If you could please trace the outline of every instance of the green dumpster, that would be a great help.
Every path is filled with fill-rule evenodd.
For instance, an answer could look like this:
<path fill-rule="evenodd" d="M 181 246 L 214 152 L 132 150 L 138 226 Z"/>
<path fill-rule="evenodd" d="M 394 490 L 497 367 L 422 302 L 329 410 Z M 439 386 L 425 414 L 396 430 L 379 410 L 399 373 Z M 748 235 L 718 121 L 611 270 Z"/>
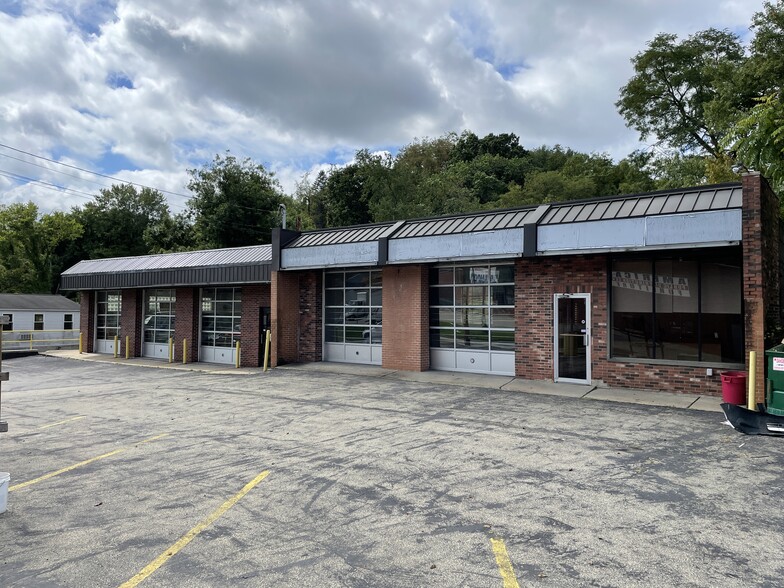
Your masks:
<path fill-rule="evenodd" d="M 766 395 L 767 412 L 779 416 L 784 416 L 784 343 L 773 347 L 766 351 L 767 364 Z"/>

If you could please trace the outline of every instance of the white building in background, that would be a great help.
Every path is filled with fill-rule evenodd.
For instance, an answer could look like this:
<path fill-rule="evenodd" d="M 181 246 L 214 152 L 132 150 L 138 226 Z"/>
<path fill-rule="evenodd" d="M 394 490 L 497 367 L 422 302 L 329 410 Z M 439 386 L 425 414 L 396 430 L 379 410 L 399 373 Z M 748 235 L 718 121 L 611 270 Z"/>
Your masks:
<path fill-rule="evenodd" d="M 8 324 L 2 325 L 3 346 L 4 350 L 35 348 L 73 347 L 78 345 L 80 317 L 80 305 L 64 296 L 36 294 L 0 294 L 0 314 L 9 317 Z"/>

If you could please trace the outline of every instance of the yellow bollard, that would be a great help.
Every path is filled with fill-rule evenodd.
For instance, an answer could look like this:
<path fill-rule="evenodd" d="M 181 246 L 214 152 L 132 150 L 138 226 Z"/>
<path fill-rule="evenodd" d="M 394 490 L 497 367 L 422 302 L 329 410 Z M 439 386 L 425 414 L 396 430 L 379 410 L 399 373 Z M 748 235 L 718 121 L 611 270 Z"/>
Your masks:
<path fill-rule="evenodd" d="M 80 331 L 79 336 L 79 354 L 82 354 L 83 352 L 83 335 Z"/>
<path fill-rule="evenodd" d="M 118 337 L 116 334 L 114 337 L 114 348 L 113 357 L 116 358 L 118 357 Z"/>
<path fill-rule="evenodd" d="M 183 364 L 187 364 L 187 338 L 186 338 L 184 339 L 183 340 L 183 358 L 182 360 Z"/>
<path fill-rule="evenodd" d="M 125 356 L 126 360 L 130 358 L 130 340 L 129 336 L 126 336 L 125 343 Z"/>
<path fill-rule="evenodd" d="M 749 351 L 749 372 L 748 385 L 747 408 L 750 410 L 756 410 L 756 351 Z"/>
<path fill-rule="evenodd" d="M 236 368 L 239 368 L 241 364 L 240 357 L 241 352 L 240 347 L 240 343 L 238 340 L 236 343 L 235 365 Z"/>
<path fill-rule="evenodd" d="M 265 344 L 264 363 L 263 370 L 264 372 L 268 371 L 269 360 L 270 356 L 271 338 L 271 331 L 268 330 L 266 333 Z"/>
<path fill-rule="evenodd" d="M 172 363 L 173 361 L 173 338 L 170 337 L 168 340 L 168 363 Z"/>

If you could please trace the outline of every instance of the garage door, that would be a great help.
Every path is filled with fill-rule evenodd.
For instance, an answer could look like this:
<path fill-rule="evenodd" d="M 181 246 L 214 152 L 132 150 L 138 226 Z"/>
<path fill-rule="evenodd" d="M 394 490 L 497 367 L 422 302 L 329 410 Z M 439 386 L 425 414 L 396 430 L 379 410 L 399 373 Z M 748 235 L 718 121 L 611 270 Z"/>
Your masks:
<path fill-rule="evenodd" d="M 324 361 L 348 362 L 380 365 L 382 361 L 382 279 L 380 270 L 348 270 L 324 272 L 324 336 L 323 353 Z"/>
<path fill-rule="evenodd" d="M 105 290 L 97 292 L 96 301 L 96 321 L 95 352 L 102 353 L 114 354 L 116 344 L 117 346 L 116 352 L 120 353 L 121 344 L 119 340 L 116 342 L 114 337 L 119 337 L 122 296 L 120 290 L 115 290 L 109 291 Z"/>
<path fill-rule="evenodd" d="M 445 265 L 432 268 L 430 275 L 430 331 L 431 369 L 510 375 L 514 375 L 514 264 L 499 264 Z"/>
<path fill-rule="evenodd" d="M 241 294 L 241 288 L 203 288 L 201 299 L 201 327 L 199 360 L 205 362 L 234 364 L 236 360 L 236 344 L 240 339 L 240 329 L 242 309 Z"/>
<path fill-rule="evenodd" d="M 169 358 L 169 339 L 174 337 L 175 305 L 175 289 L 155 289 L 145 291 L 143 327 L 143 356 L 167 359 Z"/>

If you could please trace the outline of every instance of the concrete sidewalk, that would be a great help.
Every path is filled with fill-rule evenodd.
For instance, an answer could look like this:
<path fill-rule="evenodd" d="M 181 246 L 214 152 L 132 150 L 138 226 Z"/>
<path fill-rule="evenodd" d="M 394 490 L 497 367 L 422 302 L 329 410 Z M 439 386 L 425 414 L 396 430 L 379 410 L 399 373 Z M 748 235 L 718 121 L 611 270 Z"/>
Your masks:
<path fill-rule="evenodd" d="M 414 372 L 393 370 L 375 366 L 345 363 L 313 362 L 314 363 L 288 364 L 274 369 L 304 371 L 394 379 L 402 381 L 491 389 L 596 400 L 715 412 L 722 412 L 720 405 L 723 400 L 719 397 L 690 395 L 644 390 L 614 388 L 592 385 L 581 385 L 557 383 L 504 376 L 438 371 Z M 77 350 L 42 351 L 41 355 L 70 359 L 154 368 L 207 373 L 218 375 L 263 375 L 262 368 L 236 368 L 222 364 L 194 363 L 170 363 L 159 359 L 113 357 L 105 354 L 85 353 L 80 354 Z"/>

